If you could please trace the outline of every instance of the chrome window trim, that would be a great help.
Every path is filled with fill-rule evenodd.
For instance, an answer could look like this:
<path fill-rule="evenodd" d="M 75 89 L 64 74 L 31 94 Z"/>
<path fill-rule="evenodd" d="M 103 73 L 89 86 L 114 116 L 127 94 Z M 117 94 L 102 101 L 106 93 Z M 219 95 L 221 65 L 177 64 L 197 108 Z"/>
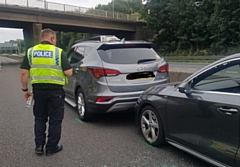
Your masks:
<path fill-rule="evenodd" d="M 240 96 L 240 93 L 234 93 L 226 92 L 212 91 L 198 90 L 196 90 L 192 89 L 192 93 L 199 93 L 197 92 L 202 93 L 216 94 L 220 95 L 218 94 L 227 95 L 231 95 Z"/>

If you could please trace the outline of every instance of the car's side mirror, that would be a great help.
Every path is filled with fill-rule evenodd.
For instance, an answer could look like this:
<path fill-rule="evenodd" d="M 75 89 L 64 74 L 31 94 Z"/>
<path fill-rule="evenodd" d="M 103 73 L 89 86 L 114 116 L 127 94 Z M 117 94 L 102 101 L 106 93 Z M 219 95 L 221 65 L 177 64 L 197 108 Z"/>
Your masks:
<path fill-rule="evenodd" d="M 189 83 L 184 84 L 180 84 L 178 88 L 179 92 L 183 93 L 187 95 L 189 95 L 191 92 L 191 83 L 187 82 Z"/>
<path fill-rule="evenodd" d="M 178 87 L 179 91 L 179 92 L 183 93 L 187 92 L 186 91 L 185 87 Z"/>

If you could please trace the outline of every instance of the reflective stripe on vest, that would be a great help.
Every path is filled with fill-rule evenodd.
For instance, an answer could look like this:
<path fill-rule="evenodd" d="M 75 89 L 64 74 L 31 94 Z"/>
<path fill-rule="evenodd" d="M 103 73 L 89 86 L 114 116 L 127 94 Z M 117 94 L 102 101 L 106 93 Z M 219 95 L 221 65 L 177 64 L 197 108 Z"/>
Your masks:
<path fill-rule="evenodd" d="M 55 80 L 62 81 L 63 83 L 64 79 L 60 77 L 48 76 L 50 77 L 46 76 L 34 76 L 29 78 L 32 80 Z"/>
<path fill-rule="evenodd" d="M 34 64 L 36 65 L 32 65 L 31 68 L 48 68 L 55 69 L 62 70 L 62 67 L 58 66 L 50 65 L 40 65 Z"/>
<path fill-rule="evenodd" d="M 59 63 L 59 48 L 56 47 L 55 50 L 56 57 L 55 58 L 56 64 L 58 67 Z"/>
<path fill-rule="evenodd" d="M 30 54 L 29 59 L 29 63 L 31 66 L 32 62 L 32 58 L 33 46 L 31 49 L 30 47 L 29 56 Z"/>

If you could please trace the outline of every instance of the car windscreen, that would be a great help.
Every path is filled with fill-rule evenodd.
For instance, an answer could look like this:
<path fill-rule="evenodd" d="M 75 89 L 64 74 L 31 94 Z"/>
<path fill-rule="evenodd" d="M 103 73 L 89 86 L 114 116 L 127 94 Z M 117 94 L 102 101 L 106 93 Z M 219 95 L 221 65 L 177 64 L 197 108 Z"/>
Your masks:
<path fill-rule="evenodd" d="M 130 47 L 132 48 L 127 47 L 129 48 L 111 48 L 104 50 L 98 50 L 98 53 L 102 61 L 109 63 L 116 64 L 136 64 L 145 63 L 153 61 L 158 61 L 162 59 L 152 48 L 138 48 Z"/>

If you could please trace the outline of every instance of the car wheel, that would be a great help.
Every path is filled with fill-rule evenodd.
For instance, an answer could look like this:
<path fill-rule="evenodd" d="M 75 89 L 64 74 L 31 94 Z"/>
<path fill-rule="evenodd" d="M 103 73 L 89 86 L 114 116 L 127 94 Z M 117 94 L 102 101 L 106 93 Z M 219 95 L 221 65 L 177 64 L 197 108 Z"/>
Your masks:
<path fill-rule="evenodd" d="M 141 132 L 145 140 L 150 144 L 154 146 L 158 146 L 164 143 L 164 133 L 162 123 L 159 115 L 155 109 L 151 106 L 145 106 L 141 112 L 139 119 L 140 127 Z"/>
<path fill-rule="evenodd" d="M 80 88 L 77 93 L 77 99 L 76 97 L 77 105 L 77 110 L 79 117 L 82 121 L 89 121 L 91 117 L 91 115 L 88 111 L 86 105 L 85 97 L 84 94 Z"/>

